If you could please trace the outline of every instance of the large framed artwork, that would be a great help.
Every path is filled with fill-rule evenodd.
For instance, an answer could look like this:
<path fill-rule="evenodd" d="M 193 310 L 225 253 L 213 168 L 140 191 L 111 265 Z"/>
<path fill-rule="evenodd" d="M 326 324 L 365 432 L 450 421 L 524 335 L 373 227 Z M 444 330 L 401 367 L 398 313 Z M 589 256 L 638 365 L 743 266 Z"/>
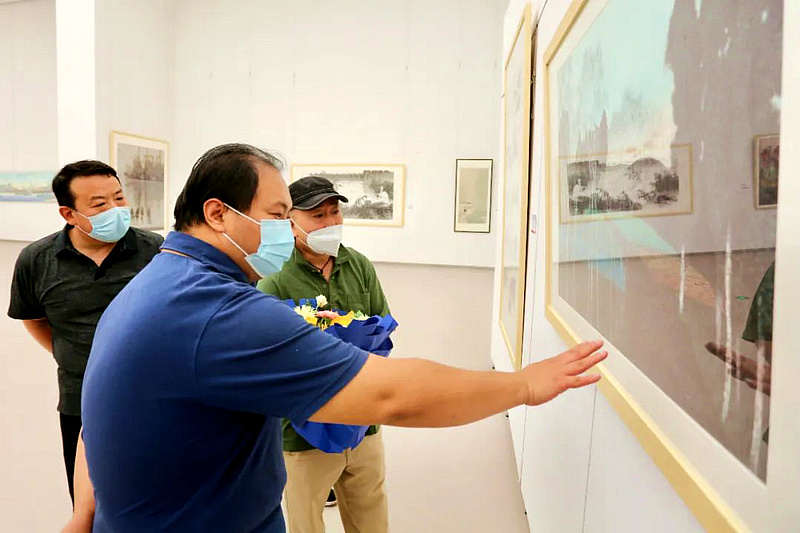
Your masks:
<path fill-rule="evenodd" d="M 574 0 L 545 54 L 546 315 L 568 344 L 604 337 L 610 356 L 600 367 L 603 378 L 598 386 L 702 525 L 710 531 L 782 531 L 797 528 L 800 476 L 786 476 L 794 469 L 800 438 L 771 421 L 771 413 L 783 412 L 796 396 L 793 391 L 772 389 L 773 342 L 780 346 L 778 331 L 773 339 L 773 296 L 777 302 L 776 211 L 753 209 L 751 173 L 755 170 L 756 207 L 775 206 L 780 137 L 757 132 L 778 131 L 781 115 L 783 13 L 781 0 L 756 3 L 617 0 Z M 730 80 L 758 80 L 738 85 Z"/>
<path fill-rule="evenodd" d="M 779 170 L 780 136 L 776 134 L 770 135 L 759 135 L 754 138 L 754 171 L 756 208 L 765 209 L 777 207 Z"/>
<path fill-rule="evenodd" d="M 525 293 L 529 168 L 531 75 L 531 36 L 530 5 L 526 5 L 523 15 L 519 23 L 505 63 L 503 103 L 504 121 L 504 145 L 502 231 L 502 244 L 500 282 L 499 325 L 514 368 L 521 368 Z"/>
<path fill-rule="evenodd" d="M 456 192 L 454 226 L 454 232 L 490 233 L 491 229 L 491 204 L 493 159 L 456 159 Z"/>
<path fill-rule="evenodd" d="M 404 222 L 405 165 L 374 165 L 328 164 L 325 165 L 292 165 L 291 174 L 291 181 L 312 175 L 324 177 L 331 181 L 338 192 L 348 198 L 349 203 L 340 203 L 346 225 L 380 226 L 402 226 Z"/>
<path fill-rule="evenodd" d="M 117 171 L 132 214 L 131 224 L 136 227 L 156 231 L 166 231 L 169 226 L 167 204 L 168 162 L 169 146 L 167 141 L 113 131 L 111 135 L 110 157 L 112 166 Z"/>

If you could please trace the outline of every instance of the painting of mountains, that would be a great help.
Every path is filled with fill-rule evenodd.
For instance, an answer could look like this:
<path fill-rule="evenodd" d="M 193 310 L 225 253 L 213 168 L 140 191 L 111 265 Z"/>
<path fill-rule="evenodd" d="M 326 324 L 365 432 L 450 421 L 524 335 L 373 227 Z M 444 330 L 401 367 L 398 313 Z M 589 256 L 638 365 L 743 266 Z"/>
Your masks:
<path fill-rule="evenodd" d="M 561 161 L 562 185 L 561 222 L 575 222 L 611 218 L 684 214 L 692 211 L 691 145 L 679 145 L 666 152 L 629 157 L 613 157 L 609 154 L 598 156 L 571 156 Z"/>

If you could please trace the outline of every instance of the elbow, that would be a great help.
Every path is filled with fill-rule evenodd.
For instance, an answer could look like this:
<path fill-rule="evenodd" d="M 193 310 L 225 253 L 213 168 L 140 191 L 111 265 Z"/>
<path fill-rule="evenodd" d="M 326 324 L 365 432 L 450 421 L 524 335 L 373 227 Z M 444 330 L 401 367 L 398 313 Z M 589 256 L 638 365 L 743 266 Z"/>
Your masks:
<path fill-rule="evenodd" d="M 379 395 L 374 404 L 378 421 L 377 423 L 382 424 L 396 426 L 404 426 L 413 425 L 413 421 L 419 417 L 421 410 L 417 402 L 396 392 L 386 391 Z"/>

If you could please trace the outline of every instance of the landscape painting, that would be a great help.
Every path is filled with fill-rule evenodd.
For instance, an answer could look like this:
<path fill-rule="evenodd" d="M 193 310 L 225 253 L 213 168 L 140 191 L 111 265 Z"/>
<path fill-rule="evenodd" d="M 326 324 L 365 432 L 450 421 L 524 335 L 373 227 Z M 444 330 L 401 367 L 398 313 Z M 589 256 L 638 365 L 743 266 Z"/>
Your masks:
<path fill-rule="evenodd" d="M 157 231 L 166 229 L 166 186 L 168 151 L 168 144 L 163 141 L 114 132 L 112 136 L 112 165 L 117 172 L 129 205 L 131 207 L 132 225 L 139 228 Z"/>
<path fill-rule="evenodd" d="M 349 202 L 340 204 L 345 223 L 354 225 L 403 226 L 405 166 L 401 165 L 370 166 L 342 165 L 293 165 L 292 170 L 292 181 L 311 175 L 323 177 L 331 181 L 336 191 L 348 198 Z"/>
<path fill-rule="evenodd" d="M 456 167 L 456 209 L 454 231 L 461 232 L 486 233 L 490 232 L 492 176 L 492 159 L 481 160 L 473 159 L 458 159 Z"/>
<path fill-rule="evenodd" d="M 676 145 L 669 150 L 638 155 L 618 154 L 607 154 L 592 156 L 574 156 L 562 157 L 560 182 L 562 186 L 561 222 L 577 222 L 607 218 L 616 218 L 632 216 L 654 216 L 692 213 L 692 145 Z"/>
<path fill-rule="evenodd" d="M 5 202 L 27 202 L 31 203 L 46 202 L 55 202 L 55 196 L 53 195 L 51 185 L 55 172 L 0 172 L 0 201 Z"/>

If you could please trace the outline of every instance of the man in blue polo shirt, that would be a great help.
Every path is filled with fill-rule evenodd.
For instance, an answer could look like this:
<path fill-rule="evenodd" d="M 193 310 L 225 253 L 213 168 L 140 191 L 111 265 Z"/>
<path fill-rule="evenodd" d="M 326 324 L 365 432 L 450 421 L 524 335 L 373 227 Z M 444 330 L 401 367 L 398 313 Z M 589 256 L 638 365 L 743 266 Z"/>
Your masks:
<path fill-rule="evenodd" d="M 79 531 L 93 525 L 95 532 L 190 531 L 285 532 L 280 502 L 286 475 L 281 454 L 281 418 L 364 425 L 375 423 L 422 427 L 452 426 L 468 423 L 525 403 L 533 405 L 548 401 L 567 389 L 594 383 L 599 376 L 581 374 L 606 356 L 591 342 L 515 373 L 465 371 L 418 359 L 388 359 L 368 354 L 310 326 L 288 306 L 254 288 L 251 282 L 279 270 L 292 251 L 294 240 L 287 216 L 292 203 L 275 157 L 251 146 L 235 144 L 213 148 L 197 161 L 175 206 L 176 230 L 167 237 L 161 252 L 113 301 L 99 322 L 85 377 L 82 399 L 84 458 L 80 451 L 76 463 L 76 514 L 69 527 Z"/>

